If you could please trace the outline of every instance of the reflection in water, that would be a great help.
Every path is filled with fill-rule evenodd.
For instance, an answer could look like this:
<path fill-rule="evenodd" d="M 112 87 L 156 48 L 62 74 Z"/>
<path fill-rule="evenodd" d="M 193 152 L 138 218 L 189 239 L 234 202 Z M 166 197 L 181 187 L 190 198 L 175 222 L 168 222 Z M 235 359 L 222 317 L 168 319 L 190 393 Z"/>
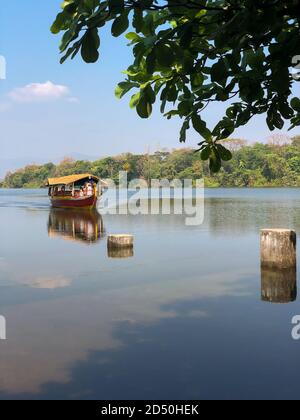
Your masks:
<path fill-rule="evenodd" d="M 104 227 L 101 215 L 95 210 L 89 211 L 91 210 L 55 209 L 51 209 L 49 216 L 48 227 L 48 233 L 50 237 L 56 237 L 60 236 L 68 240 L 79 241 L 89 243 L 89 244 L 98 242 L 104 235 Z"/>
<path fill-rule="evenodd" d="M 134 256 L 134 252 L 133 248 L 108 248 L 108 257 L 111 258 L 130 258 Z"/>
<path fill-rule="evenodd" d="M 55 289 L 68 287 L 72 284 L 72 280 L 71 279 L 61 275 L 57 275 L 59 276 L 49 277 L 39 277 L 35 279 L 35 278 L 23 282 L 23 284 L 32 288 L 38 289 L 42 289 L 55 290 Z"/>
<path fill-rule="evenodd" d="M 294 200 L 289 200 L 279 195 L 276 199 L 272 199 L 265 193 L 264 199 L 228 198 L 207 198 L 205 202 L 205 223 L 208 224 L 210 232 L 215 236 L 243 236 L 252 232 L 257 235 L 258 230 L 265 227 L 274 228 L 285 226 L 289 227 L 293 229 L 299 225 L 300 219 L 299 215 L 300 203 L 299 196 Z"/>
<path fill-rule="evenodd" d="M 287 226 L 300 231 L 300 190 L 269 190 L 208 190 L 204 225 L 187 227 L 183 216 L 105 215 L 105 227 L 108 232 L 132 232 L 138 245 L 133 259 L 117 260 L 107 257 L 105 242 L 101 241 L 94 246 L 88 246 L 86 228 L 80 227 L 80 222 L 92 219 L 81 211 L 52 210 L 49 217 L 48 198 L 43 190 L 35 196 L 29 191 L 0 191 L 0 312 L 8 321 L 8 340 L 0 343 L 0 398 L 43 399 L 212 399 L 299 399 L 298 383 L 300 370 L 299 347 L 290 336 L 290 322 L 293 315 L 299 313 L 300 303 L 279 306 L 263 304 L 257 298 L 257 286 L 260 279 L 259 261 L 259 228 Z M 296 295 L 296 281 L 287 281 L 287 273 L 278 280 L 273 272 L 262 272 L 262 295 L 264 300 L 293 301 Z M 49 234 L 80 241 L 50 240 L 45 227 L 49 223 Z"/>
<path fill-rule="evenodd" d="M 261 268 L 261 292 L 262 300 L 267 302 L 276 303 L 287 303 L 294 302 L 297 297 L 297 279 L 296 268 L 286 269 L 281 269 Z"/>

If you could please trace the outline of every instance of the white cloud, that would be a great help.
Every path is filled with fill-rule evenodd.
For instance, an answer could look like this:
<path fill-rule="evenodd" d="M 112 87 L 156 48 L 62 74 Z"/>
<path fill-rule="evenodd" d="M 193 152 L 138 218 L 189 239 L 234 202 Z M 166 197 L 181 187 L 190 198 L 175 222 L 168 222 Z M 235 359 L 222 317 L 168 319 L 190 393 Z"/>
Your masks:
<path fill-rule="evenodd" d="M 63 100 L 72 104 L 77 104 L 80 102 L 79 99 L 71 95 L 70 89 L 67 86 L 55 84 L 50 81 L 43 83 L 32 83 L 22 87 L 14 89 L 6 95 L 6 100 L 4 97 L 4 101 L 0 102 L 0 113 L 10 110 L 14 104 L 19 104 L 42 103 Z"/>
<path fill-rule="evenodd" d="M 70 90 L 67 86 L 61 85 L 57 85 L 51 82 L 52 81 L 48 81 L 44 83 L 32 83 L 20 88 L 16 88 L 9 93 L 8 96 L 11 101 L 18 103 L 23 103 L 46 102 L 67 98 L 65 99 L 69 99 Z"/>

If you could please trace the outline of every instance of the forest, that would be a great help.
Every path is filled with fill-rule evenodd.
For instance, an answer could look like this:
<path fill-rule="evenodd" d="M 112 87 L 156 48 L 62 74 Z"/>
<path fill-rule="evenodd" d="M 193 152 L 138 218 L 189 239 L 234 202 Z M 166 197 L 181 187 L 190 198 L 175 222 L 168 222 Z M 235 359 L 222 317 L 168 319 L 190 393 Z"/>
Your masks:
<path fill-rule="evenodd" d="M 207 162 L 202 161 L 198 152 L 188 148 L 169 151 L 164 149 L 151 154 L 135 154 L 127 153 L 112 157 L 106 157 L 92 162 L 88 161 L 76 161 L 66 156 L 59 164 L 47 163 L 43 165 L 29 165 L 21 169 L 8 173 L 0 183 L 0 188 L 44 188 L 48 177 L 57 177 L 80 173 L 91 173 L 103 179 L 113 179 L 117 184 L 119 177 L 119 171 L 128 171 L 128 180 L 140 178 L 148 182 L 152 179 L 191 179 L 195 180 L 204 177 L 205 187 L 300 187 L 300 136 L 289 138 L 284 135 L 277 134 L 270 137 L 266 143 L 259 142 L 249 145 L 246 140 L 236 139 L 231 139 L 224 141 L 225 146 L 232 151 L 233 159 L 223 163 L 222 169 L 216 174 L 211 173 Z"/>

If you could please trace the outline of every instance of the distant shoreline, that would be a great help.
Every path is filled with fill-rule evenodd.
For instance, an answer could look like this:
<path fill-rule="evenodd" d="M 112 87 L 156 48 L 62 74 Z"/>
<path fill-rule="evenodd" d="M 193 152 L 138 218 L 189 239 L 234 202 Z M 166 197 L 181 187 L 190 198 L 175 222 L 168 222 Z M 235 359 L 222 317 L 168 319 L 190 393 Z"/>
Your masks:
<path fill-rule="evenodd" d="M 233 189 L 237 190 L 246 189 L 250 190 L 253 189 L 264 189 L 268 190 L 277 189 L 300 189 L 300 185 L 298 186 L 218 186 L 212 187 L 214 186 L 203 187 L 206 189 L 215 190 L 220 189 L 224 190 L 228 189 Z M 47 191 L 49 189 L 46 187 L 37 187 L 31 188 L 23 187 L 19 188 L 5 187 L 0 187 L 0 191 L 13 191 L 11 190 L 20 191 L 24 190 L 26 191 L 43 190 Z M 117 185 L 116 187 L 117 191 L 119 188 Z M 193 187 L 194 190 L 198 187 Z M 163 189 L 163 187 L 160 188 Z M 121 190 L 123 189 L 122 187 Z"/>
<path fill-rule="evenodd" d="M 208 161 L 202 161 L 199 153 L 191 149 L 178 149 L 171 152 L 164 150 L 158 151 L 153 154 L 136 155 L 129 153 L 92 161 L 77 160 L 66 158 L 58 164 L 48 163 L 41 165 L 28 165 L 13 172 L 9 172 L 0 183 L 0 188 L 37 189 L 45 185 L 48 178 L 84 173 L 90 173 L 102 179 L 111 179 L 118 186 L 120 172 L 127 172 L 127 182 L 141 178 L 149 184 L 151 180 L 161 180 L 165 179 L 171 182 L 175 180 L 190 180 L 194 183 L 200 179 L 205 179 L 205 188 L 300 188 L 300 136 L 295 138 L 288 144 L 270 144 L 258 143 L 250 145 L 243 141 L 234 140 L 228 141 L 227 147 L 232 149 L 233 155 L 232 160 L 223 162 L 221 170 L 216 174 L 210 173 Z"/>

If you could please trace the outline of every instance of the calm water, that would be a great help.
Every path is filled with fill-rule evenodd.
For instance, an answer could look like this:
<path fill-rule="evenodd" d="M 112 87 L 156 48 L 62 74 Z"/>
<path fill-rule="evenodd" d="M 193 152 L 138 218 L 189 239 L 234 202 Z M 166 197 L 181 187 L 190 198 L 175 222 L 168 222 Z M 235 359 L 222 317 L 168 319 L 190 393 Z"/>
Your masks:
<path fill-rule="evenodd" d="M 260 273 L 259 254 L 259 229 L 266 227 L 290 227 L 300 231 L 300 191 L 296 189 L 229 190 L 206 190 L 205 222 L 202 226 L 186 227 L 184 216 L 105 216 L 50 210 L 45 191 L 0 191 L 0 313 L 7 319 L 7 341 L 0 341 L 0 398 L 135 399 L 181 399 L 300 398 L 299 382 L 300 368 L 300 342 L 291 339 L 291 318 L 300 312 L 300 300 L 296 298 L 295 285 L 282 286 L 282 279 L 271 273 Z M 110 233 L 131 233 L 135 235 L 134 255 L 108 254 L 105 236 Z M 269 303 L 270 299 L 287 303 L 283 304 Z"/>

